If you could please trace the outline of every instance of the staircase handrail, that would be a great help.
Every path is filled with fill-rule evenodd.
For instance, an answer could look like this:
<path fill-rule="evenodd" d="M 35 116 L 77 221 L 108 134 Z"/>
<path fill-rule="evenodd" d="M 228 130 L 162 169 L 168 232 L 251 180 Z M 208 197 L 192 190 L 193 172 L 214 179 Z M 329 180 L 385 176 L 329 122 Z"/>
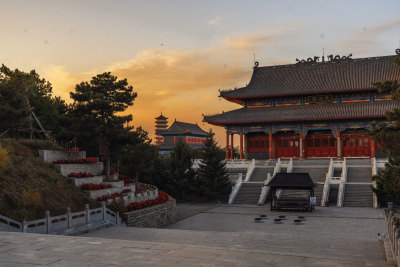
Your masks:
<path fill-rule="evenodd" d="M 334 167 L 333 158 L 330 158 L 330 163 L 327 174 L 329 177 L 333 177 L 334 169 Z"/>
<path fill-rule="evenodd" d="M 293 158 L 290 158 L 290 159 L 287 169 L 287 173 L 292 173 L 293 169 Z"/>
<path fill-rule="evenodd" d="M 329 197 L 330 183 L 331 178 L 327 172 L 326 177 L 324 184 L 321 200 L 321 206 L 325 206 L 326 202 L 327 201 Z"/>
<path fill-rule="evenodd" d="M 261 206 L 264 204 L 269 192 L 270 188 L 270 187 L 266 185 L 271 181 L 272 177 L 269 172 L 268 174 L 267 172 L 267 178 L 264 182 L 264 185 L 262 186 L 262 190 L 259 198 L 258 205 Z"/>
<path fill-rule="evenodd" d="M 281 172 L 281 162 L 279 157 L 275 165 L 274 170 L 272 177 L 275 177 L 276 174 Z"/>
<path fill-rule="evenodd" d="M 377 162 L 375 157 L 371 159 L 372 163 L 372 176 L 378 175 L 376 174 L 378 173 L 377 166 Z M 373 207 L 375 208 L 379 208 L 379 205 L 377 196 L 375 192 L 373 192 Z M 373 188 L 377 188 L 376 181 L 373 181 Z"/>
<path fill-rule="evenodd" d="M 334 169 L 334 163 L 333 158 L 330 158 L 330 164 L 328 168 L 328 172 L 326 174 L 326 178 L 324 184 L 321 200 L 321 206 L 325 206 L 328 199 L 329 198 L 330 182 L 333 177 Z"/>
<path fill-rule="evenodd" d="M 338 193 L 338 197 L 337 206 L 339 207 L 343 207 L 345 190 L 345 184 L 347 181 L 347 165 L 346 158 L 344 158 L 343 163 L 341 178 Z"/>
<path fill-rule="evenodd" d="M 246 176 L 244 181 L 247 181 L 245 182 L 249 181 L 249 180 L 255 169 L 255 159 L 252 159 L 252 161 L 250 165 L 247 170 Z"/>
<path fill-rule="evenodd" d="M 241 187 L 243 182 L 242 177 L 242 173 L 239 173 L 239 176 L 233 188 L 232 189 L 231 193 L 229 197 L 228 204 L 232 204 L 238 193 Z"/>

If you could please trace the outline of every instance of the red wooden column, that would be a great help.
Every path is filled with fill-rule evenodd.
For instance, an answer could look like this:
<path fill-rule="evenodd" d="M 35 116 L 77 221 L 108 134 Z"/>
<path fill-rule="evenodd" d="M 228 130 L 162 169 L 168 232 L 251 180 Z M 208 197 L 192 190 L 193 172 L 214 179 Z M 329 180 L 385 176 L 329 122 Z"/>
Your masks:
<path fill-rule="evenodd" d="M 341 136 L 340 129 L 337 129 L 337 157 L 338 159 L 342 157 L 342 151 L 341 140 Z"/>
<path fill-rule="evenodd" d="M 231 147 L 231 152 L 230 159 L 233 159 L 234 157 L 234 144 L 233 139 L 234 135 L 232 132 L 231 137 L 231 145 L 230 149 Z"/>
<path fill-rule="evenodd" d="M 244 133 L 240 132 L 240 159 L 243 159 L 243 134 Z"/>
<path fill-rule="evenodd" d="M 272 136 L 272 131 L 270 131 L 269 134 L 269 149 L 268 147 L 269 154 L 269 158 L 270 160 L 274 158 L 273 155 L 273 151 Z"/>
<path fill-rule="evenodd" d="M 300 159 L 304 159 L 304 155 L 303 140 L 303 132 L 301 129 L 299 132 L 299 143 L 300 155 Z"/>
<path fill-rule="evenodd" d="M 375 148 L 376 144 L 375 140 L 371 137 L 370 136 L 370 140 L 369 145 L 370 143 L 371 158 L 374 158 L 375 156 Z"/>
<path fill-rule="evenodd" d="M 226 132 L 226 160 L 230 159 L 229 158 L 229 134 L 227 130 Z"/>

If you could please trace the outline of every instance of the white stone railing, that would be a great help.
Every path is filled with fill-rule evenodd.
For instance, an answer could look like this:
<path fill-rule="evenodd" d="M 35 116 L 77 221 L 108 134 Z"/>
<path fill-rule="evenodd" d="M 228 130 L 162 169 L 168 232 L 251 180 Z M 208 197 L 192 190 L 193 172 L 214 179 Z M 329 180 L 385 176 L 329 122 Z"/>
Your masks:
<path fill-rule="evenodd" d="M 290 158 L 290 160 L 287 166 L 287 173 L 292 173 L 293 169 L 293 158 Z"/>
<path fill-rule="evenodd" d="M 375 157 L 371 159 L 372 163 L 372 176 L 378 175 L 377 174 L 378 172 L 377 167 L 377 162 Z M 375 208 L 379 208 L 379 205 L 377 196 L 375 192 L 373 192 L 373 207 Z M 376 188 L 376 181 L 373 181 L 373 188 Z"/>
<path fill-rule="evenodd" d="M 248 182 L 255 169 L 255 159 L 252 159 L 251 164 L 248 166 L 246 176 L 244 181 L 246 182 L 247 180 Z"/>
<path fill-rule="evenodd" d="M 337 206 L 339 207 L 343 207 L 345 190 L 345 186 L 347 181 L 347 167 L 346 158 L 344 158 L 343 163 L 342 171 L 339 188 L 338 193 L 338 197 Z"/>
<path fill-rule="evenodd" d="M 324 184 L 321 200 L 321 206 L 325 206 L 327 201 L 329 197 L 330 183 L 331 177 L 328 172 L 326 175 L 326 178 Z"/>
<path fill-rule="evenodd" d="M 393 260 L 396 266 L 400 266 L 400 229 L 399 218 L 395 216 L 393 211 L 389 211 L 386 207 L 384 210 L 384 215 L 386 220 L 388 233 L 385 241 L 388 241 L 389 245 L 390 245 L 391 253 L 393 257 Z"/>
<path fill-rule="evenodd" d="M 122 219 L 120 217 L 118 212 L 116 213 L 106 208 L 105 202 L 102 202 L 102 207 L 93 209 L 89 209 L 89 205 L 85 204 L 85 210 L 83 211 L 72 213 L 70 208 L 67 208 L 67 214 L 51 217 L 49 211 L 46 211 L 45 218 L 31 221 L 23 221 L 22 223 L 0 215 L 0 230 L 3 231 L 22 232 L 27 233 L 52 234 L 66 234 L 74 232 L 77 228 L 86 227 L 90 228 L 94 222 L 103 222 L 118 225 L 122 223 Z"/>
<path fill-rule="evenodd" d="M 275 177 L 276 174 L 281 172 L 281 161 L 279 157 L 275 165 L 274 170 L 272 177 Z"/>
<path fill-rule="evenodd" d="M 241 187 L 243 182 L 242 177 L 242 173 L 239 173 L 239 176 L 231 192 L 229 197 L 228 204 L 232 204 L 238 193 Z"/>
<path fill-rule="evenodd" d="M 267 178 L 264 182 L 264 184 L 261 191 L 260 197 L 258 203 L 259 206 L 262 206 L 264 204 L 267 197 L 269 193 L 270 187 L 266 185 L 272 180 L 273 177 L 269 174 L 271 173 L 267 173 Z"/>
<path fill-rule="evenodd" d="M 251 160 L 247 160 L 244 159 L 240 160 L 226 160 L 226 167 L 229 168 L 242 168 L 246 169 L 250 167 L 253 163 L 254 159 L 250 161 Z"/>

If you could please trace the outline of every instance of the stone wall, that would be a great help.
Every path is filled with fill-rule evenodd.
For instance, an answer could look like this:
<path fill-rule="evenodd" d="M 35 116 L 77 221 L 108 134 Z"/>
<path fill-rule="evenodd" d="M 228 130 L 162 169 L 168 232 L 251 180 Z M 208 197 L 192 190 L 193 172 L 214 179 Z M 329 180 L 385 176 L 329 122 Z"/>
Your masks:
<path fill-rule="evenodd" d="M 47 150 L 40 150 L 39 153 L 39 157 L 41 157 L 44 161 L 48 163 L 52 163 L 54 161 L 65 159 L 82 159 L 86 158 L 86 151 L 67 151 Z"/>
<path fill-rule="evenodd" d="M 55 164 L 55 165 L 57 169 L 62 175 L 66 177 L 71 173 L 87 172 L 92 174 L 96 176 L 102 174 L 103 170 L 103 163 L 101 162 L 96 162 L 98 163 L 88 164 Z"/>
<path fill-rule="evenodd" d="M 176 203 L 175 199 L 171 198 L 168 202 L 161 204 L 138 210 L 129 212 L 123 214 L 126 220 L 126 225 L 129 227 L 140 227 L 157 228 L 165 226 L 171 224 L 175 223 L 177 220 Z"/>

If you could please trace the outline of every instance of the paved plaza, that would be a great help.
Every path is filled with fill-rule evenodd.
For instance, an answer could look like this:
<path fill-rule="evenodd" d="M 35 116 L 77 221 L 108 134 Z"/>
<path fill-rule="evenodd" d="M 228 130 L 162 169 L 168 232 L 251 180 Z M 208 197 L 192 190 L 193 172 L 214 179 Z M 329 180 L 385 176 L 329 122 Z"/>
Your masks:
<path fill-rule="evenodd" d="M 377 241 L 377 232 L 385 232 L 385 221 L 380 210 L 369 208 L 317 208 L 315 212 L 270 212 L 268 205 L 263 207 L 240 205 L 201 205 L 179 204 L 178 209 L 178 216 L 184 219 L 163 229 L 112 227 L 103 229 L 76 237 L 5 233 L 0 233 L 0 266 L 30 265 L 71 266 L 94 265 L 173 266 L 348 266 L 387 266 L 382 244 Z M 286 215 L 287 219 L 281 224 L 274 224 L 272 220 L 279 215 Z M 303 224 L 297 225 L 292 222 L 300 215 L 307 216 Z M 268 215 L 261 223 L 255 223 L 253 219 L 262 214 Z"/>

